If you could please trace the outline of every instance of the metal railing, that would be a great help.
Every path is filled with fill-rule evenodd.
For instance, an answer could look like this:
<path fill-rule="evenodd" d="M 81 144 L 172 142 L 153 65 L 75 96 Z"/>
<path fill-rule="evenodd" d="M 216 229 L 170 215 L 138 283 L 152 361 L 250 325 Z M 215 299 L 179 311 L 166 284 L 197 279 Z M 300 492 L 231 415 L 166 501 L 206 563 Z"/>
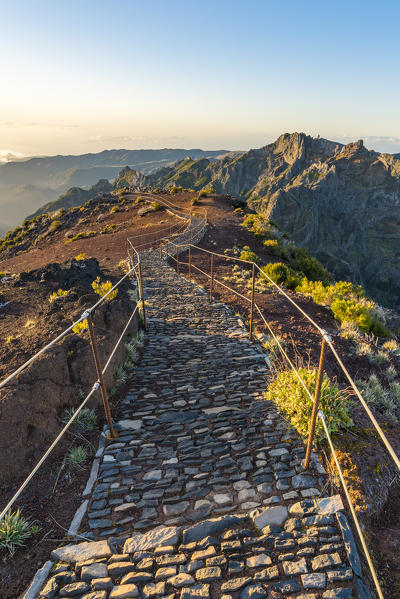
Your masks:
<path fill-rule="evenodd" d="M 217 253 L 187 242 L 178 245 L 174 240 L 169 240 L 161 246 L 160 254 L 173 260 L 176 264 L 178 274 L 182 274 L 182 267 L 186 265 L 189 281 L 192 281 L 192 273 L 194 269 L 209 279 L 209 301 L 212 302 L 214 285 L 219 285 L 249 303 L 249 338 L 253 340 L 254 310 L 258 313 L 263 323 L 276 342 L 283 358 L 287 361 L 312 403 L 312 413 L 310 421 L 304 464 L 305 469 L 309 468 L 317 418 L 320 418 L 344 491 L 368 565 L 379 599 L 385 599 L 364 537 L 358 517 L 342 472 L 326 422 L 325 414 L 320 408 L 321 391 L 326 357 L 326 348 L 330 349 L 336 361 L 367 414 L 398 469 L 400 470 L 400 461 L 393 448 L 338 354 L 329 335 L 277 284 L 254 262 L 223 254 Z M 312 395 L 293 362 L 288 355 L 279 339 L 266 319 L 260 307 L 255 301 L 255 287 L 256 271 L 260 277 L 264 278 L 284 297 L 311 323 L 321 336 L 320 354 L 314 395 Z M 250 298 L 215 277 L 215 257 L 245 264 L 252 268 Z M 192 255 L 193 250 L 210 256 L 209 273 L 193 264 Z M 185 262 L 179 258 L 179 254 L 188 251 L 188 258 Z M 170 252 L 172 246 L 174 251 Z"/>
<path fill-rule="evenodd" d="M 105 414 L 109 430 L 109 439 L 114 439 L 118 436 L 114 428 L 104 376 L 137 311 L 141 308 L 143 317 L 143 326 L 146 330 L 146 317 L 140 252 L 161 243 L 165 238 L 172 239 L 180 235 L 184 239 L 185 232 L 190 230 L 191 240 L 198 238 L 192 233 L 200 223 L 204 227 L 206 220 L 206 215 L 202 214 L 200 219 L 193 209 L 189 214 L 177 211 L 166 199 L 146 193 L 147 198 L 163 203 L 167 209 L 171 211 L 184 222 L 153 232 L 151 239 L 143 240 L 143 236 L 138 236 L 133 239 L 128 239 L 128 253 L 129 271 L 106 293 L 92 306 L 83 312 L 79 318 L 42 348 L 18 368 L 0 382 L 0 390 L 5 388 L 13 382 L 19 374 L 31 365 L 41 356 L 67 336 L 79 324 L 86 321 L 97 375 L 97 379 L 74 413 L 25 479 L 0 513 L 0 521 L 1 521 L 70 427 L 81 411 L 96 391 L 100 390 Z M 96 338 L 93 320 L 93 314 L 126 279 L 132 276 L 136 277 L 139 293 L 139 297 L 135 307 L 128 319 L 104 366 L 102 367 L 99 347 Z M 135 240 L 135 245 L 131 242 Z"/>
<path fill-rule="evenodd" d="M 134 248 L 130 260 L 130 267 L 128 272 L 106 293 L 92 306 L 83 312 L 78 319 L 12 373 L 0 382 L 0 389 L 6 388 L 15 380 L 17 376 L 41 356 L 65 337 L 79 324 L 86 321 L 97 375 L 97 379 L 89 392 L 82 401 L 71 417 L 51 444 L 1 512 L 0 517 L 0 522 L 18 498 L 36 473 L 70 427 L 96 390 L 100 390 L 109 431 L 109 435 L 112 440 L 118 436 L 114 428 L 110 410 L 108 394 L 105 383 L 104 376 L 135 315 L 140 308 L 144 309 L 143 283 L 142 279 L 140 255 Z M 96 337 L 93 320 L 93 314 L 126 279 L 132 276 L 136 277 L 139 290 L 139 298 L 108 358 L 104 366 L 101 365 L 100 351 Z M 144 319 L 144 328 L 146 327 Z"/>

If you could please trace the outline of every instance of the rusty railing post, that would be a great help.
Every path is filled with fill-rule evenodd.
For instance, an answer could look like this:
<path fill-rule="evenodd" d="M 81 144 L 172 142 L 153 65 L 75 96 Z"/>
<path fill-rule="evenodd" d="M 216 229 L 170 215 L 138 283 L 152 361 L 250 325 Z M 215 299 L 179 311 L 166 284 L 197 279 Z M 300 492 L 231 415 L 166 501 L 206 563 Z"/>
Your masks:
<path fill-rule="evenodd" d="M 313 406 L 312 412 L 307 446 L 305 459 L 304 463 L 304 467 L 306 470 L 309 466 L 314 435 L 315 431 L 316 421 L 318 413 L 324 369 L 325 356 L 326 342 L 326 334 L 324 334 L 322 338 L 321 345 L 320 357 L 315 390 Z"/>
<path fill-rule="evenodd" d="M 213 292 L 213 288 L 214 270 L 214 257 L 212 253 L 211 256 L 211 262 L 210 266 L 211 270 L 210 289 L 210 296 L 209 300 L 211 304 L 212 302 L 213 297 L 212 296 Z"/>
<path fill-rule="evenodd" d="M 191 248 L 189 245 L 188 254 L 188 268 L 189 282 L 191 282 Z"/>
<path fill-rule="evenodd" d="M 254 302 L 255 282 L 255 266 L 253 262 L 252 269 L 252 284 L 251 297 L 250 318 L 250 327 L 249 325 L 250 331 L 250 341 L 254 340 L 253 339 L 253 320 Z"/>
<path fill-rule="evenodd" d="M 88 328 L 95 365 L 102 396 L 103 404 L 105 413 L 109 428 L 109 439 L 115 439 L 119 436 L 114 429 L 109 403 L 108 396 L 101 367 L 100 360 L 99 352 L 97 342 L 94 331 L 92 316 L 90 312 L 87 317 Z"/>
<path fill-rule="evenodd" d="M 139 288 L 140 300 L 142 305 L 143 321 L 143 327 L 145 331 L 146 329 L 146 320 L 145 303 L 143 289 L 143 283 L 141 265 L 140 260 L 138 266 L 139 284 Z"/>

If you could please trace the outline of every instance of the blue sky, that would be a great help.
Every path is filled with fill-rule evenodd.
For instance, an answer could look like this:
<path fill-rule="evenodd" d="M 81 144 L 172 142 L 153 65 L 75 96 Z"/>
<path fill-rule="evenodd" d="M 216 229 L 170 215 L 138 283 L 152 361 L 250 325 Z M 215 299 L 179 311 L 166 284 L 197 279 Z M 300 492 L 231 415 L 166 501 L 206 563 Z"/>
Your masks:
<path fill-rule="evenodd" d="M 0 149 L 29 154 L 78 153 L 101 150 L 105 148 L 188 147 L 243 149 L 260 146 L 273 140 L 282 132 L 300 131 L 346 142 L 362 137 L 368 147 L 384 151 L 400 151 L 400 128 L 399 105 L 400 5 L 396 2 L 296 2 L 217 0 L 155 0 L 146 2 L 134 0 L 33 1 L 21 0 L 15 4 L 0 0 L 0 93 Z"/>

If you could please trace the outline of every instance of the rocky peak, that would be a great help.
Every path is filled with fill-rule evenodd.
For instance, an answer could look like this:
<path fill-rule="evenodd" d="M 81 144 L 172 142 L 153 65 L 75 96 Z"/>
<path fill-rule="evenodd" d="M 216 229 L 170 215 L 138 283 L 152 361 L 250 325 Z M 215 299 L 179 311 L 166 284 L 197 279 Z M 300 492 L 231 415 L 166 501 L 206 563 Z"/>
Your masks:
<path fill-rule="evenodd" d="M 346 145 L 342 148 L 341 153 L 347 157 L 349 157 L 357 155 L 365 154 L 369 152 L 365 147 L 362 139 L 359 140 L 354 142 L 352 142 Z"/>

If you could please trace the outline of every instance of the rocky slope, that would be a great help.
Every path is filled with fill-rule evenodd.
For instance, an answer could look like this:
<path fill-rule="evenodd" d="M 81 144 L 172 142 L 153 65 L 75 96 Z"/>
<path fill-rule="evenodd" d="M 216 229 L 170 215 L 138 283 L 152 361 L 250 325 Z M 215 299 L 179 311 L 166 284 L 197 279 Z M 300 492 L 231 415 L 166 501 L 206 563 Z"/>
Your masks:
<path fill-rule="evenodd" d="M 302 133 L 281 135 L 273 144 L 238 155 L 229 155 L 214 163 L 204 158 L 197 160 L 188 158 L 171 167 L 164 168 L 148 176 L 127 169 L 116 179 L 116 184 L 129 185 L 136 188 L 145 186 L 170 188 L 173 184 L 196 189 L 212 187 L 218 192 L 238 196 L 252 208 L 265 214 L 283 228 L 297 244 L 305 246 L 338 278 L 345 278 L 361 283 L 371 295 L 384 305 L 395 307 L 400 305 L 399 261 L 400 249 L 400 161 L 398 156 L 368 151 L 361 140 L 344 146 L 321 138 L 313 138 Z"/>
<path fill-rule="evenodd" d="M 22 161 L 9 161 L 4 164 L 0 164 L 0 235 L 19 224 L 25 216 L 32 213 L 45 203 L 57 199 L 60 194 L 64 194 L 72 187 L 83 187 L 87 189 L 101 179 L 113 179 L 123 167 L 128 165 L 141 172 L 149 174 L 163 166 L 171 164 L 189 155 L 197 159 L 205 156 L 213 160 L 226 154 L 226 150 L 218 150 L 212 151 L 197 149 L 166 149 L 155 150 L 106 150 L 102 152 L 78 155 L 65 155 L 37 157 Z"/>
<path fill-rule="evenodd" d="M 35 361 L 0 391 L 0 420 L 7 423 L 0 440 L 0 486 L 27 474 L 60 429 L 60 419 L 64 408 L 75 407 L 80 403 L 80 393 L 87 392 L 97 378 L 87 333 L 71 333 Z M 118 280 L 101 270 L 96 259 L 92 258 L 80 261 L 72 260 L 63 265 L 52 263 L 43 268 L 1 279 L 0 312 L 0 335 L 5 340 L 0 349 L 0 375 L 1 379 L 14 370 L 79 317 L 86 308 L 95 304 L 100 297 L 93 292 L 91 284 L 98 276 L 103 281 L 109 277 L 113 284 Z M 109 302 L 104 302 L 94 314 L 94 325 L 103 360 L 109 356 L 134 305 L 129 295 L 129 282 L 123 282 L 119 288 L 116 298 Z M 125 358 L 124 346 L 120 345 L 106 374 L 107 388 L 113 387 L 115 369 L 122 364 Z M 67 294 L 49 303 L 49 295 L 59 289 L 67 290 Z M 138 322 L 137 317 L 129 327 L 128 336 L 137 332 Z"/>
<path fill-rule="evenodd" d="M 100 194 L 110 192 L 113 188 L 112 184 L 106 179 L 101 179 L 88 190 L 78 187 L 73 187 L 59 197 L 59 198 L 44 205 L 27 218 L 31 218 L 48 212 L 52 212 L 64 208 L 69 208 L 83 205 L 88 201 Z"/>

